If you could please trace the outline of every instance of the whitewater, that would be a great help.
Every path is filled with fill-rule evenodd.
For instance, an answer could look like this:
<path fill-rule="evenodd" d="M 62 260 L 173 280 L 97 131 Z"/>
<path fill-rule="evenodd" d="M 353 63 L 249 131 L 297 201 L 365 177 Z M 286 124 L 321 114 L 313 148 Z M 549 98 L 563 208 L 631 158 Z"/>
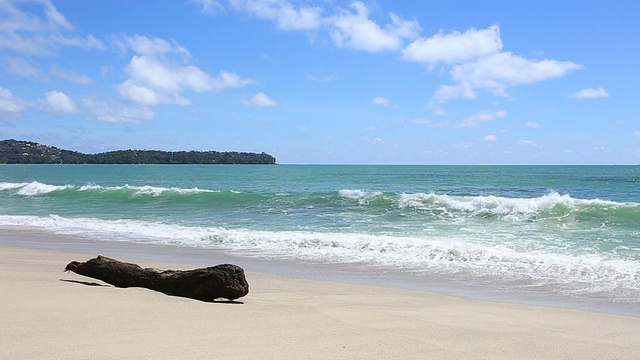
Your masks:
<path fill-rule="evenodd" d="M 556 299 L 563 304 L 607 304 L 626 313 L 640 315 L 640 167 L 628 166 L 308 166 L 280 165 L 274 166 L 36 165 L 4 165 L 0 167 L 0 229 L 36 230 L 83 240 L 145 245 L 164 245 L 178 249 L 217 250 L 240 257 L 315 267 L 319 270 L 333 265 L 356 270 L 375 283 L 376 276 L 402 278 L 425 290 L 436 282 L 456 294 L 456 289 L 498 300 L 522 299 L 535 303 L 537 299 Z"/>

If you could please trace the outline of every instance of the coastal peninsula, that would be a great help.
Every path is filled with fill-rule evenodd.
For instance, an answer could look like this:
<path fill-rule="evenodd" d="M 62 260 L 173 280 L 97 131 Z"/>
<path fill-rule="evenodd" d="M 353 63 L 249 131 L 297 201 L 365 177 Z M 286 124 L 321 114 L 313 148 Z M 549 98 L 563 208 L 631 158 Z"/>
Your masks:
<path fill-rule="evenodd" d="M 63 149 L 34 142 L 9 139 L 0 141 L 0 164 L 265 164 L 270 165 L 276 163 L 276 158 L 264 152 L 260 153 L 238 152 L 198 151 L 170 151 L 148 150 L 122 150 L 93 154 L 89 154 Z"/>

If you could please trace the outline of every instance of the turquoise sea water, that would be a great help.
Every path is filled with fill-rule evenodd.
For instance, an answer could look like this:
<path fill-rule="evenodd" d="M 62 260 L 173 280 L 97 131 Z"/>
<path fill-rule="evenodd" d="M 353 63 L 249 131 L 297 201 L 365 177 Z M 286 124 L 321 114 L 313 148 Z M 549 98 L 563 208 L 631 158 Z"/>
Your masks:
<path fill-rule="evenodd" d="M 199 249 L 223 249 L 237 256 L 310 264 L 347 264 L 364 272 L 400 274 L 427 283 L 432 279 L 469 287 L 503 289 L 529 294 L 550 295 L 570 301 L 594 301 L 634 308 L 640 313 L 640 166 L 342 166 L 288 165 L 266 166 L 94 165 L 0 165 L 0 228 L 35 229 L 79 238 L 146 244 L 162 244 Z"/>

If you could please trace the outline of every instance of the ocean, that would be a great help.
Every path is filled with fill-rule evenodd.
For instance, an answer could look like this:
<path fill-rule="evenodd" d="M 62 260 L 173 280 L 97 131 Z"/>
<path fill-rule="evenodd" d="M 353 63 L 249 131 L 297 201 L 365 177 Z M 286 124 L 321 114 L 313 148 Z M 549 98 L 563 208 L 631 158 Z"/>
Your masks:
<path fill-rule="evenodd" d="M 234 258 L 257 260 L 265 270 L 296 276 L 296 269 L 304 269 L 304 276 L 430 290 L 474 298 L 563 306 L 640 316 L 640 166 L 451 166 L 289 165 L 256 166 L 244 165 L 0 165 L 0 229 L 37 231 L 85 242 L 95 241 L 142 246 L 162 245 L 177 251 L 204 252 L 214 250 Z"/>

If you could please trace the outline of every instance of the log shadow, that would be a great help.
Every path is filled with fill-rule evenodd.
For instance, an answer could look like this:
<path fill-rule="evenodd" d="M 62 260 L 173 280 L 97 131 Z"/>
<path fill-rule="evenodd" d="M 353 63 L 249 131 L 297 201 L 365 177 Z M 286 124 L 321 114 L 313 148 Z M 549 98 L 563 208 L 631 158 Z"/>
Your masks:
<path fill-rule="evenodd" d="M 202 302 L 206 303 L 227 304 L 243 305 L 244 304 L 242 301 L 234 300 L 221 300 L 223 299 L 206 300 L 198 299 L 186 296 L 177 295 L 160 291 L 156 291 L 159 293 L 172 297 L 184 298 Z"/>
<path fill-rule="evenodd" d="M 98 284 L 100 283 L 74 280 L 64 279 L 59 279 L 60 281 L 65 282 L 79 284 L 87 286 L 110 287 L 110 285 Z M 240 305 L 245 304 L 241 301 L 231 300 L 211 300 L 209 301 L 190 298 L 190 299 L 209 303 L 228 304 L 233 304 Z M 158 292 L 167 296 L 186 298 L 188 297 L 181 296 L 163 292 Z"/>
<path fill-rule="evenodd" d="M 90 286 L 109 287 L 109 285 L 105 285 L 94 282 L 88 282 L 75 280 L 63 279 L 58 279 L 61 281 L 65 282 L 81 284 L 86 286 Z"/>

